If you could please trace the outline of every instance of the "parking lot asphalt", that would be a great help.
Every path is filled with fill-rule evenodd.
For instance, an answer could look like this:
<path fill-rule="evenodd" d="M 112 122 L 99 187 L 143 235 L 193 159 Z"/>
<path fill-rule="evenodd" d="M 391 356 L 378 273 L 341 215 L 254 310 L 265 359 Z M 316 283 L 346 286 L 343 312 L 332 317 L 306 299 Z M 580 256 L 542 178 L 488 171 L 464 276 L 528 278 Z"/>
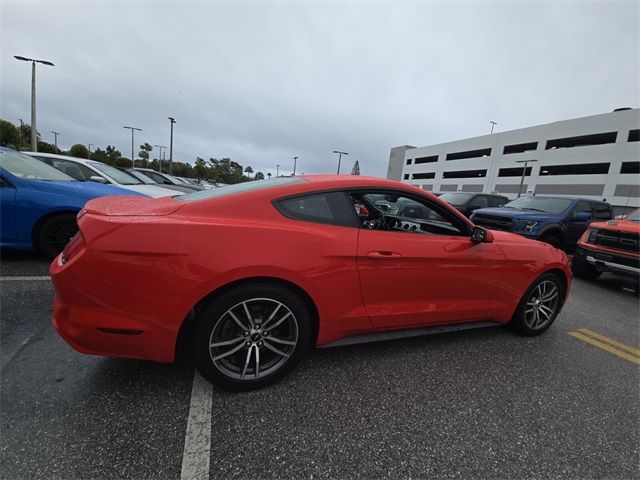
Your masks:
<path fill-rule="evenodd" d="M 605 274 L 596 283 L 575 280 L 565 308 L 550 330 L 540 337 L 525 338 L 500 327 L 381 343 L 312 351 L 284 381 L 259 391 L 237 394 L 210 389 L 209 478 L 329 478 L 490 477 L 637 478 L 640 474 L 640 366 L 620 354 L 636 350 L 640 344 L 638 283 Z M 47 277 L 47 262 L 33 254 L 4 254 L 0 257 L 1 287 L 1 469 L 3 478 L 179 478 L 184 471 L 183 453 L 192 398 L 193 367 L 187 362 L 172 365 L 86 356 L 72 350 L 53 331 L 50 320 L 53 289 Z M 619 342 L 610 351 L 571 334 L 585 330 Z"/>

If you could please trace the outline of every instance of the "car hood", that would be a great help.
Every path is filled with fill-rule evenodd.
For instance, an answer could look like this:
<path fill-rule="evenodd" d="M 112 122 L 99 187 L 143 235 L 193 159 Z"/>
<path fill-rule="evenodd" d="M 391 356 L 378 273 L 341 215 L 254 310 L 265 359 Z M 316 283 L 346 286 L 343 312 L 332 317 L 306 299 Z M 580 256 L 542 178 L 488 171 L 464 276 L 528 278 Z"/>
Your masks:
<path fill-rule="evenodd" d="M 29 180 L 29 182 L 34 188 L 43 192 L 61 195 L 71 195 L 89 199 L 97 197 L 119 195 L 136 196 L 143 194 L 131 191 L 111 185 L 107 185 L 95 182 L 65 181 L 53 181 Z"/>
<path fill-rule="evenodd" d="M 478 209 L 474 211 L 474 215 L 481 214 L 500 216 L 522 219 L 535 219 L 556 218 L 561 214 L 557 214 L 528 210 L 521 210 L 513 208 L 502 208 L 488 208 Z"/>
<path fill-rule="evenodd" d="M 159 198 L 169 196 L 174 196 L 183 194 L 183 193 L 158 186 L 153 185 L 141 184 L 136 184 L 134 185 L 120 185 L 120 187 L 128 190 L 137 192 L 148 196 L 154 198 Z"/>
<path fill-rule="evenodd" d="M 602 229 L 614 231 L 619 231 L 632 233 L 636 233 L 640 234 L 640 222 L 635 222 L 627 220 L 610 220 L 605 222 L 596 222 L 590 224 L 590 228 Z"/>

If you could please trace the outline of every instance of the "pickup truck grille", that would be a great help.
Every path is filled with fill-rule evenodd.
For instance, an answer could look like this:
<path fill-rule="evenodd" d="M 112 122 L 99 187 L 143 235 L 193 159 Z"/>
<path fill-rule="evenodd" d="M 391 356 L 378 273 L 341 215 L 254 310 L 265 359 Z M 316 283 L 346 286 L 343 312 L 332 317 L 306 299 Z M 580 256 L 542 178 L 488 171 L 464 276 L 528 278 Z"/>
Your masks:
<path fill-rule="evenodd" d="M 599 229 L 595 235 L 593 234 L 589 235 L 588 239 L 588 243 L 601 246 L 608 248 L 630 252 L 639 254 L 640 244 L 640 236 L 635 233 Z"/>
<path fill-rule="evenodd" d="M 473 220 L 476 225 L 486 227 L 486 228 L 495 230 L 512 231 L 513 227 L 513 219 L 509 217 L 495 216 L 483 214 L 476 214 Z"/>

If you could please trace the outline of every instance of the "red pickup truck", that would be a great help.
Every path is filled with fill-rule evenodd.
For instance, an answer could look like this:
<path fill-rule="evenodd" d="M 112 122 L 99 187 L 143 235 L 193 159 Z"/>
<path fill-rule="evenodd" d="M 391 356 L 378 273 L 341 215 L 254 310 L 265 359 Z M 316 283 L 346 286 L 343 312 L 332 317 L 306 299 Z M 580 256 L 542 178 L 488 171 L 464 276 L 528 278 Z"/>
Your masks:
<path fill-rule="evenodd" d="M 640 209 L 636 209 L 623 219 L 619 220 L 610 220 L 606 222 L 591 223 L 579 240 L 577 250 L 572 262 L 572 269 L 574 276 L 595 281 L 604 271 L 635 278 L 640 278 Z"/>

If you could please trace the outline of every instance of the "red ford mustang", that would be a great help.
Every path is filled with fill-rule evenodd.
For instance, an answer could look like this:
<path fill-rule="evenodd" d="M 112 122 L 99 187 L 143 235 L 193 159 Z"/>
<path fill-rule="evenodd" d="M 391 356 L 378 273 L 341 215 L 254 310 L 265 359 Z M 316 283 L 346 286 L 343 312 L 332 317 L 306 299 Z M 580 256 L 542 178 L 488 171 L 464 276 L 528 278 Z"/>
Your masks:
<path fill-rule="evenodd" d="M 91 200 L 78 217 L 79 232 L 50 266 L 56 293 L 53 318 L 55 329 L 72 346 L 83 353 L 171 362 L 179 345 L 188 345 L 203 376 L 224 387 L 241 391 L 272 383 L 290 370 L 309 346 L 337 345 L 506 323 L 525 335 L 538 335 L 547 329 L 558 315 L 569 290 L 571 276 L 566 254 L 549 245 L 505 232 L 490 232 L 475 226 L 452 207 L 418 188 L 387 180 L 355 176 L 303 176 L 251 182 L 171 198 L 145 199 L 126 197 Z"/>

